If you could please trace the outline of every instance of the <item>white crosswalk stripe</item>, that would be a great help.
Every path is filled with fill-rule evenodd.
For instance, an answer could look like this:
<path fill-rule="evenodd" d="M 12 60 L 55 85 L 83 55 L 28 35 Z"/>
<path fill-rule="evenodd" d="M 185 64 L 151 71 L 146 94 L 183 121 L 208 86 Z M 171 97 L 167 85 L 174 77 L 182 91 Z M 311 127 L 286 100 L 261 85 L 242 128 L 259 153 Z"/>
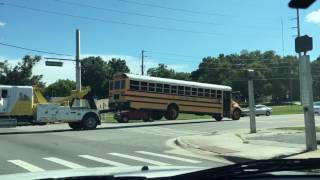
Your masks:
<path fill-rule="evenodd" d="M 198 161 L 184 158 L 173 156 L 171 156 L 163 154 L 155 153 L 144 151 L 135 151 L 138 153 L 147 155 L 159 157 L 171 159 L 185 162 L 192 163 L 201 163 L 201 161 Z"/>
<path fill-rule="evenodd" d="M 162 162 L 149 159 L 138 157 L 124 154 L 118 153 L 107 153 L 110 155 L 116 156 L 120 157 L 134 160 L 147 163 L 160 166 L 167 166 L 172 164 Z"/>
<path fill-rule="evenodd" d="M 54 157 L 48 157 L 46 158 L 42 158 L 44 159 L 58 164 L 68 167 L 72 169 L 85 168 L 84 166 L 71 162 L 58 158 Z"/>
<path fill-rule="evenodd" d="M 190 130 L 184 130 L 174 129 L 162 127 L 140 127 L 138 128 L 130 128 L 123 130 L 122 128 L 122 131 L 128 131 L 145 134 L 149 134 L 158 136 L 173 137 L 189 135 L 192 135 L 205 134 L 209 132 L 196 131 Z"/>
<path fill-rule="evenodd" d="M 37 166 L 31 164 L 27 162 L 20 160 L 7 160 L 7 161 L 16 165 L 20 167 L 29 171 L 30 172 L 38 172 L 45 171 L 45 170 Z"/>
<path fill-rule="evenodd" d="M 129 165 L 113 161 L 97 157 L 89 155 L 78 155 L 79 157 L 87 159 L 98 162 L 114 166 L 121 167 L 128 167 Z"/>

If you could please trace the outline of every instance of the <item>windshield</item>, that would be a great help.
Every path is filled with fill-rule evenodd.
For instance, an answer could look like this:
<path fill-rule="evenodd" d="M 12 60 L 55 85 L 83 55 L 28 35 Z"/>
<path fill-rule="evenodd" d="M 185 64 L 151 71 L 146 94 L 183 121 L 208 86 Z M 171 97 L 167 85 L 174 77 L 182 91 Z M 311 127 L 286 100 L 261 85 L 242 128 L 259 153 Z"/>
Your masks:
<path fill-rule="evenodd" d="M 216 167 L 263 159 L 285 158 L 309 152 L 318 152 L 320 125 L 320 91 L 320 49 L 319 45 L 320 3 L 316 2 L 308 9 L 292 9 L 288 7 L 289 1 L 271 0 L 267 1 L 237 0 L 216 1 L 208 0 L 145 1 L 141 0 L 113 0 L 107 1 L 65 0 L 30 1 L 12 0 L 0 2 L 0 73 L 0 175 L 70 169 L 87 169 L 95 167 L 167 166 Z"/>

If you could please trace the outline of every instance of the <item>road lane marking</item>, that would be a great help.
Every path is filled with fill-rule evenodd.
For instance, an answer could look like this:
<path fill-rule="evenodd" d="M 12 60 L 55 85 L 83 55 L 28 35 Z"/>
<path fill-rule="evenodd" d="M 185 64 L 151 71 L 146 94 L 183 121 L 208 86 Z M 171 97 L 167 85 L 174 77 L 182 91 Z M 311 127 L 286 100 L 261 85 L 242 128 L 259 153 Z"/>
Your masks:
<path fill-rule="evenodd" d="M 170 164 L 158 161 L 148 159 L 134 156 L 124 154 L 116 153 L 107 153 L 111 155 L 120 157 L 134 160 L 143 162 L 155 165 L 162 166 L 168 166 L 172 164 Z"/>
<path fill-rule="evenodd" d="M 154 156 L 165 158 L 176 160 L 190 163 L 201 163 L 201 161 L 198 161 L 184 158 L 173 156 L 163 154 L 155 153 L 144 151 L 136 151 L 137 153 L 149 155 Z"/>
<path fill-rule="evenodd" d="M 194 135 L 203 134 L 207 134 L 208 132 L 197 131 L 191 130 L 185 130 L 175 129 L 160 127 L 141 127 L 139 128 L 135 128 L 129 129 L 129 131 L 139 133 L 146 134 L 150 134 L 158 136 L 172 137 L 188 135 Z M 126 130 L 122 130 L 124 131 L 128 131 L 127 128 Z"/>
<path fill-rule="evenodd" d="M 45 171 L 45 170 L 41 168 L 36 166 L 24 161 L 20 160 L 7 160 L 7 161 L 16 165 L 20 167 L 29 171 L 30 172 L 40 172 Z"/>
<path fill-rule="evenodd" d="M 98 162 L 114 166 L 119 167 L 126 167 L 131 166 L 126 164 L 125 164 L 109 160 L 93 156 L 89 155 L 78 155 L 79 157 L 87 159 Z"/>
<path fill-rule="evenodd" d="M 43 159 L 59 164 L 70 168 L 73 169 L 85 168 L 84 166 L 71 162 L 58 158 L 54 157 L 46 157 L 48 158 L 43 158 Z"/>

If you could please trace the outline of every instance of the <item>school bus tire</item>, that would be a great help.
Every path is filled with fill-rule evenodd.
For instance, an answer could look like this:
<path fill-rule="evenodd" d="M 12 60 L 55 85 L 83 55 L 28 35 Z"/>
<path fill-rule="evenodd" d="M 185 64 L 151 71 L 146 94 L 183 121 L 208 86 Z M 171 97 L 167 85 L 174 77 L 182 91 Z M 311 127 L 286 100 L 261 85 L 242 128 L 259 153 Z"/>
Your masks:
<path fill-rule="evenodd" d="M 223 117 L 219 114 L 216 114 L 212 116 L 216 121 L 222 121 Z"/>
<path fill-rule="evenodd" d="M 165 114 L 165 118 L 168 120 L 176 120 L 179 114 L 179 109 L 176 104 L 172 104 L 170 105 L 169 105 Z"/>
<path fill-rule="evenodd" d="M 241 110 L 237 108 L 237 109 L 234 110 L 232 116 L 232 120 L 239 120 L 241 116 Z"/>

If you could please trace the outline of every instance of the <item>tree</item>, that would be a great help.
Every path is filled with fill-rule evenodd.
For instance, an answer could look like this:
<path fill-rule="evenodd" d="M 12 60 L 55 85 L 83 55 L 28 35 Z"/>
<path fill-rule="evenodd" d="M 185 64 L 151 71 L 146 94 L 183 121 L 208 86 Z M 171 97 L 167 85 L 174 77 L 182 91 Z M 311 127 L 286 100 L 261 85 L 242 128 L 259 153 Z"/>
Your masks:
<path fill-rule="evenodd" d="M 47 96 L 54 97 L 63 97 L 68 96 L 70 95 L 72 90 L 75 90 L 76 86 L 76 85 L 75 81 L 72 81 L 68 79 L 64 80 L 62 79 L 60 79 L 55 82 L 51 84 L 47 87 L 44 90 L 44 94 L 47 98 Z"/>
<path fill-rule="evenodd" d="M 232 87 L 234 91 L 239 91 L 242 95 L 243 99 L 248 99 L 247 80 L 247 70 L 251 69 L 255 70 L 254 87 L 255 85 L 255 97 L 257 98 L 257 102 L 266 100 L 266 97 L 271 97 L 278 101 L 299 100 L 299 91 L 294 91 L 291 89 L 299 89 L 298 74 L 298 62 L 296 56 L 289 56 L 281 57 L 273 51 L 267 51 L 263 52 L 259 51 L 250 51 L 244 50 L 239 54 L 233 54 L 227 55 L 221 54 L 217 57 L 205 57 L 199 65 L 198 69 L 197 69 L 191 73 L 191 80 L 196 81 L 217 84 L 227 85 Z"/>
<path fill-rule="evenodd" d="M 150 68 L 147 70 L 147 74 L 151 76 L 157 77 L 168 78 L 173 78 L 175 73 L 173 69 L 168 69 L 168 67 L 164 64 L 158 64 L 158 67 Z"/>
<path fill-rule="evenodd" d="M 150 68 L 147 70 L 147 74 L 154 77 L 170 78 L 174 79 L 185 80 L 190 80 L 190 73 L 182 72 L 176 72 L 172 69 L 170 69 L 164 64 L 159 64 L 158 67 Z"/>
<path fill-rule="evenodd" d="M 33 75 L 32 72 L 33 67 L 41 60 L 41 56 L 36 56 L 32 57 L 32 56 L 27 55 L 23 57 L 22 62 L 20 62 L 16 65 L 12 67 L 13 66 L 10 66 L 7 60 L 2 64 L 0 66 L 0 74 L 1 72 L 0 78 L 0 82 L 1 84 L 12 85 L 36 85 L 40 87 L 44 87 L 46 85 L 40 80 L 42 79 L 42 75 Z"/>
<path fill-rule="evenodd" d="M 115 73 L 121 72 L 125 72 L 125 73 L 129 72 L 129 69 L 127 65 L 125 60 L 112 58 L 111 60 L 107 62 L 102 59 L 102 58 L 98 56 L 99 57 L 90 57 L 86 58 L 81 61 L 81 68 L 82 74 L 81 72 L 82 85 L 85 86 L 90 86 L 94 95 L 98 98 L 103 98 L 108 97 L 109 91 L 109 82 L 112 78 Z"/>

